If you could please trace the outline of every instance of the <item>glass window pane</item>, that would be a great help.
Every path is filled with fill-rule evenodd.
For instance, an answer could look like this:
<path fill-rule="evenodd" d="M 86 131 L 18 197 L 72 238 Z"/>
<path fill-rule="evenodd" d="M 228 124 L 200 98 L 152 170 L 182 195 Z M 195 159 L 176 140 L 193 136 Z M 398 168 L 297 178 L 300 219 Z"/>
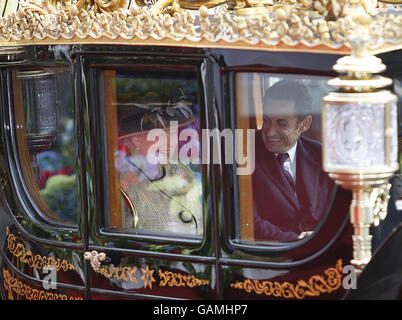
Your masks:
<path fill-rule="evenodd" d="M 334 183 L 322 169 L 321 148 L 321 99 L 330 89 L 326 84 L 327 78 L 323 77 L 253 73 L 236 73 L 235 78 L 236 116 L 236 128 L 244 131 L 248 129 L 255 130 L 254 152 L 253 156 L 255 167 L 252 174 L 238 175 L 239 197 L 239 215 L 236 226 L 237 239 L 243 241 L 270 241 L 283 242 L 296 241 L 305 237 L 313 232 L 325 214 L 333 189 Z M 237 148 L 240 144 L 245 142 L 237 139 Z"/>
<path fill-rule="evenodd" d="M 78 196 L 75 158 L 73 100 L 73 94 L 71 74 L 70 69 L 45 69 L 47 70 L 14 71 L 12 75 L 13 79 L 13 92 L 17 139 L 20 161 L 27 189 L 38 210 L 46 219 L 65 224 L 77 223 Z"/>
<path fill-rule="evenodd" d="M 143 71 L 105 70 L 103 74 L 107 132 L 110 210 L 109 227 L 142 234 L 165 234 L 171 233 L 195 236 L 203 233 L 202 203 L 202 168 L 200 162 L 201 149 L 199 141 L 200 131 L 200 113 L 198 95 L 198 84 L 195 67 L 180 67 L 181 70 Z"/>

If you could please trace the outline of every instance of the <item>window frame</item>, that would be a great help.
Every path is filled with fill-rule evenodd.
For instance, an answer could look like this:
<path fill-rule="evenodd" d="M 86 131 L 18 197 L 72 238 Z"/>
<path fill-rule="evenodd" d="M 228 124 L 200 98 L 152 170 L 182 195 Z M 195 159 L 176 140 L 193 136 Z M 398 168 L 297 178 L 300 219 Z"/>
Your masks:
<path fill-rule="evenodd" d="M 110 176 L 107 172 L 108 162 L 106 143 L 107 139 L 106 133 L 105 104 L 99 101 L 104 97 L 100 87 L 95 91 L 95 85 L 101 82 L 100 73 L 105 70 L 129 69 L 134 71 L 152 69 L 151 65 L 165 65 L 168 71 L 174 71 L 173 66 L 178 65 L 193 66 L 196 74 L 199 91 L 198 96 L 200 115 L 200 130 L 207 127 L 209 114 L 208 109 L 209 102 L 206 96 L 207 86 L 206 75 L 202 73 L 202 68 L 208 68 L 209 60 L 204 56 L 181 55 L 179 59 L 163 54 L 138 54 L 134 56 L 127 53 L 118 53 L 114 57 L 94 57 L 89 55 L 84 57 L 83 63 L 86 67 L 91 84 L 91 105 L 99 107 L 99 112 L 94 113 L 94 107 L 90 108 L 90 118 L 93 124 L 91 131 L 93 143 L 102 141 L 103 147 L 97 143 L 97 148 L 101 148 L 101 157 L 94 156 L 95 176 L 95 207 L 96 234 L 104 238 L 126 241 L 136 241 L 144 243 L 170 243 L 199 248 L 205 246 L 206 240 L 211 232 L 211 227 L 207 225 L 211 215 L 211 209 L 206 206 L 208 194 L 209 171 L 207 167 L 202 166 L 202 193 L 203 233 L 198 236 L 187 235 L 178 235 L 174 233 L 147 234 L 146 232 L 128 232 L 124 229 L 118 230 L 108 227 L 106 218 L 110 216 L 109 181 Z"/>
<path fill-rule="evenodd" d="M 337 197 L 339 187 L 335 185 L 331 198 L 323 216 L 314 231 L 310 236 L 303 239 L 291 242 L 253 241 L 249 242 L 238 239 L 240 227 L 240 217 L 239 181 L 236 172 L 236 165 L 230 166 L 225 170 L 224 174 L 232 184 L 229 188 L 233 190 L 228 193 L 228 199 L 227 203 L 234 203 L 233 208 L 225 208 L 226 212 L 231 213 L 225 215 L 226 224 L 229 226 L 227 234 L 227 247 L 246 254 L 263 257 L 267 257 L 273 254 L 286 254 L 286 256 L 291 257 L 291 252 L 296 252 L 302 250 L 310 243 L 312 247 L 310 250 L 315 252 L 314 247 L 315 238 L 322 230 L 327 223 Z M 226 110 L 231 110 L 225 116 L 226 127 L 236 128 L 236 91 L 235 78 L 237 73 L 259 73 L 281 75 L 318 76 L 331 78 L 337 75 L 332 71 L 321 71 L 296 68 L 276 67 L 257 65 L 241 65 L 239 66 L 231 66 L 223 68 L 223 75 L 226 84 L 225 89 L 227 93 L 225 104 L 227 106 Z M 348 222 L 350 216 L 346 215 L 344 221 L 336 231 L 328 244 L 318 249 L 318 252 L 322 252 L 336 240 Z M 243 256 L 242 260 L 247 258 Z"/>
<path fill-rule="evenodd" d="M 30 189 L 27 185 L 27 180 L 23 166 L 23 161 L 27 161 L 21 155 L 17 130 L 18 125 L 17 121 L 15 99 L 15 80 L 13 74 L 22 70 L 28 70 L 65 69 L 65 72 L 72 71 L 72 65 L 65 63 L 58 63 L 45 63 L 39 66 L 26 65 L 22 64 L 7 68 L 5 78 L 6 76 L 7 87 L 12 89 L 8 91 L 8 106 L 7 110 L 8 114 L 6 120 L 10 128 L 11 133 L 9 146 L 12 151 L 10 158 L 11 162 L 10 165 L 12 177 L 16 195 L 23 210 L 19 210 L 27 219 L 44 230 L 53 230 L 62 234 L 68 238 L 75 235 L 79 232 L 81 221 L 81 212 L 79 204 L 80 187 L 78 178 L 79 174 L 78 168 L 76 168 L 77 182 L 77 221 L 70 223 L 63 223 L 49 218 L 47 214 L 42 211 L 31 193 Z M 72 107 L 74 115 L 74 122 L 77 121 L 76 116 L 74 96 L 74 80 L 72 75 L 71 79 L 72 101 Z M 76 132 L 74 132 L 74 145 L 77 145 Z M 42 199 L 43 203 L 47 206 L 46 202 Z M 80 237 L 82 242 L 82 234 Z"/>

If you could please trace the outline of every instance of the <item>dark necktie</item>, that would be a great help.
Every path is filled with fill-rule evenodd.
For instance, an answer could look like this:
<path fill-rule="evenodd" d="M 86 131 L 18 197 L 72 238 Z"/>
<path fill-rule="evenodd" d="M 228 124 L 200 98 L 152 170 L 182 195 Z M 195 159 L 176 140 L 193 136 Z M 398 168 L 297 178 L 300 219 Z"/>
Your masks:
<path fill-rule="evenodd" d="M 289 183 L 292 189 L 295 191 L 295 183 L 293 178 L 289 172 L 285 169 L 284 164 L 285 162 L 289 157 L 288 153 L 282 153 L 277 155 L 277 159 L 279 162 L 282 174 L 286 177 L 286 179 Z"/>

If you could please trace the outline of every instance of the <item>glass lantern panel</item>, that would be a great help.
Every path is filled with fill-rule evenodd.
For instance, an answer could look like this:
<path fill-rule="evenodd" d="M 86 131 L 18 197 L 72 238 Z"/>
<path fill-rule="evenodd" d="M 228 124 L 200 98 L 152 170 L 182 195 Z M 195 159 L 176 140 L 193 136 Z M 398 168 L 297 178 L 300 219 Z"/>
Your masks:
<path fill-rule="evenodd" d="M 386 166 L 384 129 L 385 121 L 385 104 L 331 104 L 329 103 L 324 106 L 326 114 L 326 121 L 325 128 L 327 128 L 325 135 L 325 141 L 328 145 L 325 149 L 325 167 L 333 169 L 346 169 L 355 168 L 368 169 L 377 166 Z M 396 155 L 395 150 L 392 154 Z M 396 109 L 394 104 L 393 109 Z"/>

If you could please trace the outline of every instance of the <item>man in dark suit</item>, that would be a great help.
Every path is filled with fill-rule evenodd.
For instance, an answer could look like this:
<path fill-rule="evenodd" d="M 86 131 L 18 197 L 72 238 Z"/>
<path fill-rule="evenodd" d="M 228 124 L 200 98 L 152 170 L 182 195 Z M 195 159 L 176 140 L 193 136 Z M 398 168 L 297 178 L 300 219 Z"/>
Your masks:
<path fill-rule="evenodd" d="M 264 115 L 262 129 L 256 133 L 256 161 L 253 176 L 254 220 L 254 234 L 256 240 L 277 241 L 293 241 L 303 238 L 314 230 L 324 215 L 330 199 L 334 183 L 322 169 L 321 150 L 321 144 L 300 135 L 310 128 L 312 121 L 311 111 L 312 97 L 307 87 L 298 81 L 281 80 L 268 89 L 264 97 Z"/>

